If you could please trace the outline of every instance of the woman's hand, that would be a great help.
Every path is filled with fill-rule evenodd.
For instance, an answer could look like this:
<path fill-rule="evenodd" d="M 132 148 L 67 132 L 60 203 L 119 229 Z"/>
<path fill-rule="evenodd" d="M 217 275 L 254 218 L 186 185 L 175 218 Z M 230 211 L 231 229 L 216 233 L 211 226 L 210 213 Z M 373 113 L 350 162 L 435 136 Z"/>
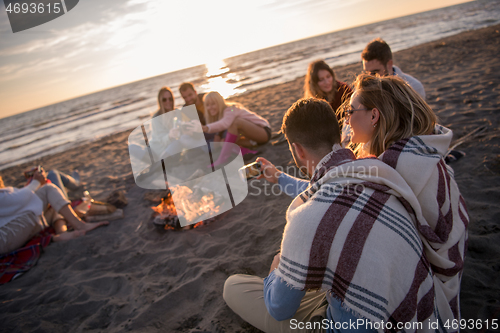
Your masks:
<path fill-rule="evenodd" d="M 180 132 L 178 128 L 174 128 L 172 129 L 171 129 L 168 135 L 171 140 L 177 140 L 179 138 L 180 134 Z"/>
<path fill-rule="evenodd" d="M 278 254 L 276 254 L 271 265 L 270 269 L 269 274 L 278 267 L 280 260 L 280 258 L 281 256 L 279 252 Z"/>
<path fill-rule="evenodd" d="M 33 179 L 37 180 L 40 184 L 40 186 L 42 186 L 46 184 L 47 182 L 45 171 L 42 169 L 42 170 L 40 173 L 38 170 L 34 172 L 33 177 Z"/>
<path fill-rule="evenodd" d="M 208 131 L 208 126 L 204 125 L 202 125 L 202 129 L 204 133 L 207 133 Z"/>
<path fill-rule="evenodd" d="M 262 174 L 256 179 L 260 179 L 264 178 L 265 179 L 271 183 L 277 184 L 280 176 L 282 172 L 277 169 L 273 164 L 266 159 L 261 157 L 260 157 L 256 159 L 256 161 L 261 163 L 261 170 Z"/>

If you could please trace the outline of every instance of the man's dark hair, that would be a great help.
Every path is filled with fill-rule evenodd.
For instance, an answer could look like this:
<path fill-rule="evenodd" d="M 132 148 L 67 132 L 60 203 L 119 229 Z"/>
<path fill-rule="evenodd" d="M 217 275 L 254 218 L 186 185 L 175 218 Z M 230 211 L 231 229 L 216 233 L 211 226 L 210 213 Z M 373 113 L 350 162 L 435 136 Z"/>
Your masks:
<path fill-rule="evenodd" d="M 179 91 L 182 92 L 188 89 L 190 89 L 196 92 L 196 89 L 195 89 L 193 84 L 190 82 L 186 82 L 182 83 L 179 87 Z"/>
<path fill-rule="evenodd" d="M 389 46 L 385 41 L 380 38 L 377 38 L 368 43 L 362 52 L 361 56 L 365 61 L 378 60 L 382 65 L 386 66 L 389 60 L 392 60 L 392 54 L 391 50 Z"/>
<path fill-rule="evenodd" d="M 290 143 L 299 143 L 305 147 L 316 151 L 322 149 L 331 149 L 334 144 L 339 143 L 341 139 L 339 124 L 335 113 L 328 102 L 314 98 L 303 98 L 294 103 L 287 111 L 284 116 L 282 126 L 282 132 Z"/>

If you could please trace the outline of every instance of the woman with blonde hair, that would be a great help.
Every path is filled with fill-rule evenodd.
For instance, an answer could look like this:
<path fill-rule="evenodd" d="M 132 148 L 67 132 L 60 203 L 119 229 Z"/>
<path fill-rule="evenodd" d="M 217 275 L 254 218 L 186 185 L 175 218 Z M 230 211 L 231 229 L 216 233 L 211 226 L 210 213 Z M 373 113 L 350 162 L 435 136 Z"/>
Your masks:
<path fill-rule="evenodd" d="M 158 104 L 159 108 L 152 118 L 160 117 L 152 121 L 152 138 L 149 144 L 155 152 L 163 151 L 159 156 L 162 159 L 178 153 L 197 142 L 196 135 L 192 136 L 196 128 L 199 128 L 199 123 L 204 121 L 203 114 L 200 119 L 190 119 L 185 116 L 176 116 L 175 113 L 168 116 L 158 117 L 172 111 L 176 113 L 175 106 L 175 99 L 172 91 L 169 87 L 165 86 L 158 91 Z"/>
<path fill-rule="evenodd" d="M 397 171 L 402 176 L 413 192 L 417 204 L 412 203 L 417 222 L 417 229 L 424 245 L 426 256 L 434 273 L 433 279 L 442 286 L 442 291 L 434 295 L 440 304 L 440 308 L 445 308 L 452 317 L 459 319 L 459 300 L 460 284 L 466 248 L 467 230 L 469 219 L 464 200 L 454 179 L 453 171 L 446 165 L 444 160 L 453 136 L 452 131 L 437 124 L 437 117 L 427 103 L 403 80 L 395 76 L 380 77 L 362 74 L 354 81 L 354 91 L 349 104 L 345 109 L 346 121 L 352 128 L 352 142 L 361 144 L 360 155 L 374 155 Z"/>
<path fill-rule="evenodd" d="M 328 64 L 322 60 L 318 60 L 309 64 L 304 84 L 304 98 L 308 98 L 312 97 L 326 100 L 331 106 L 334 111 L 337 111 L 344 101 L 348 99 L 352 93 L 352 89 L 346 83 L 336 80 L 335 74 Z M 338 114 L 337 116 L 338 120 L 340 117 Z"/>
<path fill-rule="evenodd" d="M 252 146 L 258 144 L 263 144 L 269 141 L 271 137 L 271 129 L 268 121 L 262 117 L 244 108 L 241 104 L 229 103 L 217 92 L 210 92 L 204 96 L 205 116 L 207 124 L 201 127 L 205 133 L 216 133 L 227 130 L 225 142 L 234 143 L 238 142 L 238 144 Z M 218 160 L 214 162 L 214 166 L 224 163 L 227 159 L 231 151 L 231 145 L 224 145 Z M 246 153 L 257 153 L 242 146 L 241 150 L 243 155 Z M 245 139 L 238 140 L 240 135 Z"/>
<path fill-rule="evenodd" d="M 154 117 L 164 114 L 170 111 L 174 110 L 175 106 L 174 94 L 170 88 L 166 86 L 165 86 L 161 88 L 160 87 L 157 98 L 159 108 L 153 116 Z"/>
<path fill-rule="evenodd" d="M 174 129 L 172 123 L 167 123 L 163 118 L 159 118 L 151 122 L 151 133 L 152 137 L 150 140 L 150 146 L 166 147 L 173 141 L 179 138 L 180 134 L 178 129 Z M 166 86 L 162 86 L 158 92 L 157 96 L 158 110 L 151 117 L 155 118 L 167 113 L 175 109 L 175 104 L 174 95 L 171 89 Z M 143 156 L 149 153 L 142 146 L 135 143 L 129 143 L 129 153 L 139 160 L 142 160 Z"/>

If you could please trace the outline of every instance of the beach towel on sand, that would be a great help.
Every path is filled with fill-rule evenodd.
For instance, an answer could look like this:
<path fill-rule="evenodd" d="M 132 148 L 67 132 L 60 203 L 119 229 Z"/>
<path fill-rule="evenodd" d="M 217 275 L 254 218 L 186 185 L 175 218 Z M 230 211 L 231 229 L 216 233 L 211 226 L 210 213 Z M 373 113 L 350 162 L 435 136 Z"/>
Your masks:
<path fill-rule="evenodd" d="M 18 249 L 0 257 L 0 285 L 10 281 L 27 271 L 36 264 L 44 248 L 50 243 L 52 236 L 55 232 L 53 228 L 51 227 L 45 229 L 35 236 L 22 248 Z"/>
<path fill-rule="evenodd" d="M 356 315 L 378 323 L 385 322 L 387 331 L 396 331 L 397 323 L 420 322 L 424 324 L 405 331 L 435 331 L 429 323 L 438 323 L 440 331 L 447 331 L 443 324 L 454 317 L 442 289 L 442 285 L 438 283 L 424 252 L 424 248 L 416 227 L 418 220 L 423 220 L 419 203 L 411 188 L 394 168 L 375 158 L 356 160 L 351 151 L 338 147 L 320 162 L 312 178 L 310 187 L 294 199 L 287 212 L 287 220 L 281 248 L 281 259 L 276 274 L 294 288 L 304 290 L 329 290 L 342 304 Z"/>

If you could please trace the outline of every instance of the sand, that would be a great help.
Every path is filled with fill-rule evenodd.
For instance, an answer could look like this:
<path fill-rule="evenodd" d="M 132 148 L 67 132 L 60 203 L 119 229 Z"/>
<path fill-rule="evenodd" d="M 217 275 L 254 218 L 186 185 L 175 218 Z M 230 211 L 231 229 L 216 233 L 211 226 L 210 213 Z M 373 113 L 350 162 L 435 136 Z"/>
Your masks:
<path fill-rule="evenodd" d="M 255 181 L 249 189 L 250 195 L 239 205 L 219 220 L 206 226 L 188 231 L 160 231 L 151 224 L 151 202 L 144 198 L 150 191 L 137 187 L 132 176 L 127 147 L 128 131 L 101 139 L 74 150 L 46 157 L 31 163 L 68 172 L 79 169 L 86 186 L 94 197 L 102 200 L 115 189 L 125 191 L 129 204 L 124 209 L 125 218 L 115 221 L 78 239 L 49 245 L 36 266 L 20 278 L 0 287 L 0 323 L 4 332 L 123 332 L 258 332 L 231 311 L 222 300 L 222 290 L 225 279 L 231 274 L 244 273 L 266 276 L 273 257 L 279 247 L 285 220 L 285 212 L 292 199 L 283 194 L 274 196 L 262 181 Z M 395 54 L 395 62 L 403 71 L 416 77 L 425 85 L 428 101 L 439 117 L 442 124 L 453 129 L 456 139 L 481 125 L 489 126 L 484 135 L 459 147 L 468 155 L 452 165 L 470 214 L 469 243 L 462 283 L 461 302 L 463 318 L 486 319 L 500 318 L 500 162 L 499 101 L 500 75 L 500 26 L 493 26 L 418 46 Z M 291 82 L 267 88 L 233 98 L 268 119 L 276 132 L 279 128 L 284 111 L 302 95 L 303 77 Z M 287 144 L 275 145 L 267 144 L 259 148 L 262 156 L 284 167 L 293 165 Z M 23 182 L 20 172 L 26 164 L 1 171 L 7 185 L 22 186 Z M 361 63 L 335 68 L 339 79 L 350 82 L 361 70 Z"/>

